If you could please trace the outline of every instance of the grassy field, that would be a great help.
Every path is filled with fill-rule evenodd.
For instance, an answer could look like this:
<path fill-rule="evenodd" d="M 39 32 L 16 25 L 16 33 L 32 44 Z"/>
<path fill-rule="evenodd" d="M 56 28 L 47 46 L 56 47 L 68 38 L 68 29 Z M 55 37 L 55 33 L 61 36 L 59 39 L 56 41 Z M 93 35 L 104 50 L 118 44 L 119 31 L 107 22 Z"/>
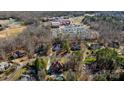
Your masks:
<path fill-rule="evenodd" d="M 81 17 L 70 18 L 71 21 L 76 24 L 80 24 L 81 22 L 84 18 L 84 16 L 79 16 Z"/>
<path fill-rule="evenodd" d="M 8 28 L 0 32 L 0 38 L 5 38 L 9 36 L 16 36 L 22 32 L 23 32 L 26 27 L 24 26 L 17 26 L 19 27 Z"/>
<path fill-rule="evenodd" d="M 21 75 L 27 71 L 27 69 L 26 68 L 22 68 L 18 70 L 11 80 L 14 81 L 20 78 Z"/>

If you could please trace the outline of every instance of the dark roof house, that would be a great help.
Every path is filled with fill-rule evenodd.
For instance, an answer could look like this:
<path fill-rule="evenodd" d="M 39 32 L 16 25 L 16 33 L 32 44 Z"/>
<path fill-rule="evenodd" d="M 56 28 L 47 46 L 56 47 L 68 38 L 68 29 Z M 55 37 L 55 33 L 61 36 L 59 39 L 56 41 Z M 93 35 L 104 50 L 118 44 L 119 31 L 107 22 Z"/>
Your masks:
<path fill-rule="evenodd" d="M 27 54 L 26 53 L 25 51 L 18 50 L 13 52 L 10 54 L 10 55 L 9 59 L 13 60 L 14 59 L 23 57 Z"/>
<path fill-rule="evenodd" d="M 113 41 L 107 45 L 110 47 L 115 48 L 119 48 L 120 47 L 120 43 L 116 41 Z"/>
<path fill-rule="evenodd" d="M 39 55 L 41 55 L 46 54 L 47 50 L 47 47 L 45 45 L 41 45 L 37 47 L 34 52 Z"/>
<path fill-rule="evenodd" d="M 71 47 L 72 52 L 73 51 L 80 50 L 81 49 L 81 45 L 78 43 L 73 43 Z"/>
<path fill-rule="evenodd" d="M 61 74 L 62 73 L 64 69 L 64 65 L 60 62 L 56 61 L 58 62 L 53 62 L 49 68 L 48 73 L 49 74 Z"/>
<path fill-rule="evenodd" d="M 53 46 L 52 50 L 55 51 L 60 51 L 62 48 L 62 44 L 60 43 L 55 43 L 54 45 L 53 43 Z"/>

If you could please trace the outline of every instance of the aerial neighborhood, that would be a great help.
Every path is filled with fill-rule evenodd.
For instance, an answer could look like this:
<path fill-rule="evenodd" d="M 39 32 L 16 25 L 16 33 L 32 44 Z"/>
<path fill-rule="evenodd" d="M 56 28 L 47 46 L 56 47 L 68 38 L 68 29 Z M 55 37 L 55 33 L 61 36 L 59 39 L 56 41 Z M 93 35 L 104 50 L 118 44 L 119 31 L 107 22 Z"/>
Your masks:
<path fill-rule="evenodd" d="M 112 12 L 75 12 L 70 12 L 33 12 L 12 12 L 14 13 L 6 12 L 2 12 L 0 15 L 0 80 L 3 81 L 120 81 L 124 81 L 124 16 L 123 18 L 124 13 Z"/>

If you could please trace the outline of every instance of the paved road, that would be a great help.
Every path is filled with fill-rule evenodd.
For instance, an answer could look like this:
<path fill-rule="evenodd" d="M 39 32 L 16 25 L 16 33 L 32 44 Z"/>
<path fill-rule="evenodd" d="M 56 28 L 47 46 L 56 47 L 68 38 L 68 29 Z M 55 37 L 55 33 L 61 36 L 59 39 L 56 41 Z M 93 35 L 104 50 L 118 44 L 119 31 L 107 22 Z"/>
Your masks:
<path fill-rule="evenodd" d="M 19 73 L 19 72 L 23 67 L 29 63 L 34 62 L 32 61 L 36 60 L 36 58 L 32 59 L 31 59 L 23 63 L 26 63 L 18 66 L 17 66 L 16 70 L 10 75 L 8 77 L 6 80 L 7 81 L 13 81 L 13 76 L 14 78 L 16 74 Z"/>
<path fill-rule="evenodd" d="M 48 70 L 51 64 L 50 60 L 51 62 L 50 57 L 48 57 L 47 69 L 46 67 L 47 71 Z"/>
<path fill-rule="evenodd" d="M 19 72 L 22 67 L 23 66 L 17 66 L 16 70 L 10 75 L 7 77 L 6 81 L 11 81 L 14 76 Z"/>

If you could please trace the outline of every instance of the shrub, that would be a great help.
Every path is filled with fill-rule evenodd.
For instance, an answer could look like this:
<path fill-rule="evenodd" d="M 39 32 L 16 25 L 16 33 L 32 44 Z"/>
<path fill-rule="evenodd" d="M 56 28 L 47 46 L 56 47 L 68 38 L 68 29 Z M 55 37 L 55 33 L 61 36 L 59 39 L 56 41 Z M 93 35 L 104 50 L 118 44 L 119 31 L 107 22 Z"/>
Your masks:
<path fill-rule="evenodd" d="M 46 64 L 47 65 L 45 61 L 41 58 L 37 58 L 35 61 L 35 66 L 37 70 L 43 69 L 46 68 Z"/>
<path fill-rule="evenodd" d="M 85 64 L 89 64 L 96 61 L 96 58 L 86 58 L 84 62 Z"/>
<path fill-rule="evenodd" d="M 120 64 L 124 64 L 124 58 L 119 56 L 118 55 L 115 59 L 117 63 L 118 62 Z"/>
<path fill-rule="evenodd" d="M 103 75 L 99 75 L 95 77 L 95 80 L 98 81 L 107 81 L 107 78 L 105 74 L 101 74 Z"/>
<path fill-rule="evenodd" d="M 108 48 L 104 48 L 106 49 L 100 49 L 100 50 L 96 52 L 96 55 L 97 61 L 107 61 L 107 62 L 112 60 L 116 58 L 118 55 L 116 51 Z"/>
<path fill-rule="evenodd" d="M 70 52 L 70 49 L 69 42 L 66 40 L 63 45 L 63 48 L 69 52 Z"/>

